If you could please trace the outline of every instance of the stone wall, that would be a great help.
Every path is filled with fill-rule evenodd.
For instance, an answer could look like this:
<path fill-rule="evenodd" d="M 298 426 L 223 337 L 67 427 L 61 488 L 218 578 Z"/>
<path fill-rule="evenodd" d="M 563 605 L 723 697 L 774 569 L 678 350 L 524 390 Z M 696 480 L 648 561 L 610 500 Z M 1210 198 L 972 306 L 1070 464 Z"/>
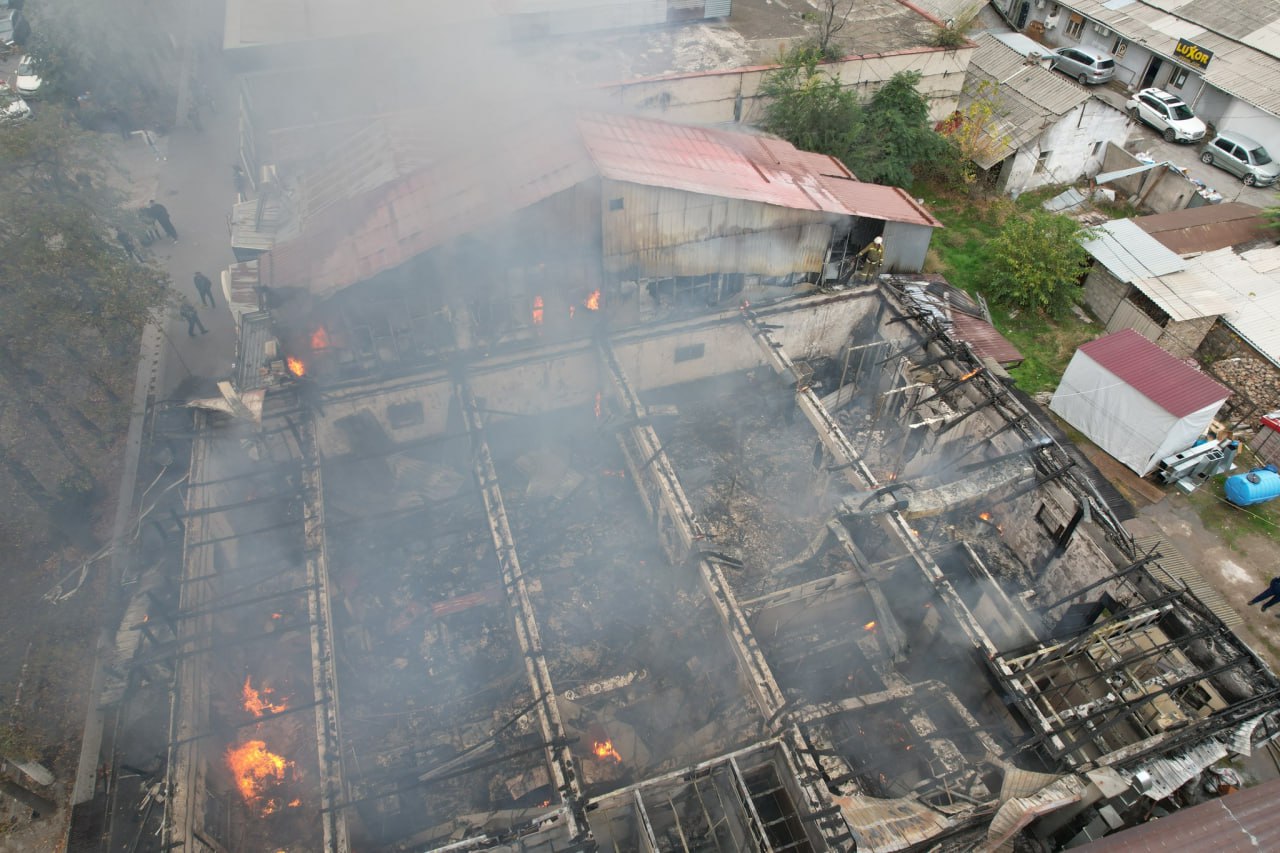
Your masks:
<path fill-rule="evenodd" d="M 1280 368 L 1258 354 L 1256 350 L 1220 321 L 1211 328 L 1197 352 L 1209 375 L 1232 390 L 1233 394 L 1223 407 L 1218 416 L 1219 420 L 1232 425 L 1239 423 L 1238 432 L 1249 436 L 1256 429 L 1260 415 L 1280 408 Z"/>

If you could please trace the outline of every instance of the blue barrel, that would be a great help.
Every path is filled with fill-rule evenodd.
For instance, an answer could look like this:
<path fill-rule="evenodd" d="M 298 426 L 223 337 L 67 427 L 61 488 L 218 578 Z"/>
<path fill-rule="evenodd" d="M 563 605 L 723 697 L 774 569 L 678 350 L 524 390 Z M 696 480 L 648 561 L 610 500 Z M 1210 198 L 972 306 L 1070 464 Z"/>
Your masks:
<path fill-rule="evenodd" d="M 1280 496 L 1280 476 L 1275 465 L 1269 465 L 1262 468 L 1257 468 L 1245 473 L 1234 475 L 1225 480 L 1225 492 L 1227 500 L 1238 506 L 1247 506 L 1265 502 Z"/>

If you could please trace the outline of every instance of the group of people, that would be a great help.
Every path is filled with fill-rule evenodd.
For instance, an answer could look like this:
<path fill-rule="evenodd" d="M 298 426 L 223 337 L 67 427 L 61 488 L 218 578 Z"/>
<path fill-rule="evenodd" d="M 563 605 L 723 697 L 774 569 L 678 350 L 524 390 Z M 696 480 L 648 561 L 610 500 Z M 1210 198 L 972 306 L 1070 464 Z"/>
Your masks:
<path fill-rule="evenodd" d="M 177 245 L 178 234 L 167 209 L 163 204 L 151 199 L 148 205 L 141 210 L 142 215 L 153 222 Z M 209 332 L 200 319 L 197 308 L 184 297 L 178 315 L 188 323 L 188 335 L 195 338 L 197 328 L 202 335 Z M 193 277 L 193 283 L 202 305 L 211 308 L 216 307 L 211 279 L 198 270 Z M 129 257 L 139 262 L 144 262 L 144 258 L 131 236 L 121 228 L 117 227 L 115 237 Z"/>

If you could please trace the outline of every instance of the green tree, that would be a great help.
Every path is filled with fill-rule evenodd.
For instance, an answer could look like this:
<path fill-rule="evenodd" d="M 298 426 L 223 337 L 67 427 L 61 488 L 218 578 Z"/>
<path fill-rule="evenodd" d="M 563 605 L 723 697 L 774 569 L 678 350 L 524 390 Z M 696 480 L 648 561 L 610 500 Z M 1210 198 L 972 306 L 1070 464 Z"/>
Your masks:
<path fill-rule="evenodd" d="M 1078 279 L 1087 271 L 1089 256 L 1079 240 L 1087 232 L 1069 217 L 1036 208 L 1023 215 L 1009 218 L 988 248 L 989 293 L 1003 303 L 1059 318 L 1069 312 L 1079 295 Z"/>
<path fill-rule="evenodd" d="M 904 187 L 913 181 L 917 167 L 927 163 L 939 155 L 945 143 L 930 124 L 928 100 L 916 88 L 920 78 L 919 72 L 899 72 L 881 87 L 863 109 L 853 133 L 855 144 L 851 146 L 845 160 L 861 180 Z"/>
<path fill-rule="evenodd" d="M 767 99 L 762 126 L 803 150 L 829 154 L 843 158 L 851 146 L 851 138 L 860 114 L 860 108 L 852 91 L 842 87 L 838 79 L 820 68 L 821 52 L 814 48 L 803 48 L 784 55 L 780 68 L 766 77 L 761 86 L 761 94 Z"/>
<path fill-rule="evenodd" d="M 793 51 L 783 57 L 780 67 L 765 78 L 760 90 L 766 101 L 762 126 L 802 149 L 837 156 L 862 180 L 907 187 L 913 180 L 916 168 L 945 156 L 948 144 L 930 127 L 928 100 L 915 89 L 920 75 L 911 71 L 897 74 L 882 86 L 865 106 L 859 104 L 853 92 L 843 87 L 838 79 L 821 67 L 821 51 L 811 47 Z"/>

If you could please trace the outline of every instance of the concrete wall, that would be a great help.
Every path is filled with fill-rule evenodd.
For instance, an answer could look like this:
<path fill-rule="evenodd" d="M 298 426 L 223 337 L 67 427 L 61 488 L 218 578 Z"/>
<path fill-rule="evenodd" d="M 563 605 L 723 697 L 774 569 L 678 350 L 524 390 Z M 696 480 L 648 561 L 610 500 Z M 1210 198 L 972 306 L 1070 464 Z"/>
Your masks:
<path fill-rule="evenodd" d="M 1217 130 L 1232 130 L 1250 137 L 1259 142 L 1271 152 L 1280 151 L 1280 119 L 1242 101 L 1233 99 L 1215 124 Z"/>
<path fill-rule="evenodd" d="M 1179 359 L 1193 358 L 1203 339 L 1217 321 L 1217 315 L 1182 321 L 1169 321 L 1155 343 Z"/>
<path fill-rule="evenodd" d="M 1134 175 L 1111 181 L 1106 186 L 1128 195 L 1133 199 L 1143 196 L 1143 208 L 1156 213 L 1170 212 L 1193 206 L 1193 201 L 1199 198 L 1196 194 L 1197 186 L 1184 176 L 1165 168 L 1150 170 Z M 1114 144 L 1109 143 L 1104 146 L 1101 171 L 1106 172 L 1126 169 L 1141 165 L 1136 157 Z"/>
<path fill-rule="evenodd" d="M 1042 186 L 1071 183 L 1084 176 L 1091 176 L 1102 169 L 1103 153 L 1107 145 L 1122 145 L 1128 135 L 1128 120 L 1125 115 L 1099 99 L 1092 98 L 1070 112 L 1042 133 L 1039 139 L 1018 150 L 1004 178 L 1003 191 L 1019 193 Z M 1050 152 L 1043 165 L 1039 161 L 1041 153 Z"/>
<path fill-rule="evenodd" d="M 763 80 L 777 65 L 764 65 L 730 70 L 671 75 L 613 84 L 603 88 L 613 105 L 622 109 L 653 113 L 671 121 L 709 124 L 756 123 L 763 117 L 763 103 L 758 91 Z M 901 71 L 919 71 L 922 76 L 917 88 L 930 99 L 932 120 L 939 121 L 955 112 L 972 48 L 957 49 L 919 48 L 880 55 L 852 56 L 824 65 L 826 69 L 865 100 L 883 83 Z"/>
<path fill-rule="evenodd" d="M 1129 285 L 1119 280 L 1102 264 L 1094 261 L 1090 272 L 1084 282 L 1084 302 L 1102 324 L 1106 324 L 1129 291 Z"/>

